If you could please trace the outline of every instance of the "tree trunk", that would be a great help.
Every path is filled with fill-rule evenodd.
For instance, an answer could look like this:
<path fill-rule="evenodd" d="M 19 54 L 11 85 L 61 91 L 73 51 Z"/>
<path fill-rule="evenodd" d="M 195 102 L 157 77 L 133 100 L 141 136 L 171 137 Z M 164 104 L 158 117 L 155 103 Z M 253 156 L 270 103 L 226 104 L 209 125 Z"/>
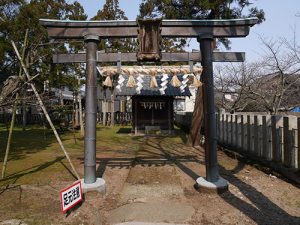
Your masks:
<path fill-rule="evenodd" d="M 23 95 L 22 106 L 22 130 L 25 131 L 26 129 L 27 120 L 26 111 L 26 104 L 25 100 L 26 96 L 26 85 L 25 87 L 21 89 L 22 97 Z M 22 54 L 21 56 L 24 61 L 26 50 L 28 39 L 28 29 L 26 29 L 26 31 L 24 41 L 24 46 L 22 50 Z M 26 58 L 26 68 L 30 67 L 29 66 L 29 53 Z M 22 77 L 23 71 L 21 67 L 19 70 L 19 77 Z"/>
<path fill-rule="evenodd" d="M 80 126 L 79 121 L 79 108 L 78 99 L 76 95 L 73 96 L 74 98 L 73 97 L 74 101 L 73 103 L 74 107 L 74 122 L 73 126 L 74 128 L 78 128 L 79 124 Z"/>
<path fill-rule="evenodd" d="M 199 146 L 200 144 L 200 133 L 201 127 L 203 123 L 204 114 L 203 107 L 203 86 L 200 86 L 197 91 L 197 95 L 196 97 L 194 110 L 192 118 L 190 131 L 188 136 L 187 143 L 188 146 Z"/>
<path fill-rule="evenodd" d="M 62 91 L 60 87 L 60 104 L 63 108 L 64 105 L 63 96 L 63 89 Z"/>

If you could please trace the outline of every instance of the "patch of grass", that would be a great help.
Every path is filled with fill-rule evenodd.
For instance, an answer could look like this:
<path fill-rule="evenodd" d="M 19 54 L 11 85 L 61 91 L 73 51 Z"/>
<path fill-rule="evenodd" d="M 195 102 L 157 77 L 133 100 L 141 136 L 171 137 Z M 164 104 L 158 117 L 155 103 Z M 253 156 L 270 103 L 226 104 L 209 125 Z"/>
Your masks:
<path fill-rule="evenodd" d="M 9 183 L 18 184 L 48 184 L 54 182 L 74 180 L 73 176 L 67 171 L 66 167 L 70 167 L 52 131 L 39 126 L 27 126 L 26 131 L 22 131 L 22 127 L 15 127 L 13 133 L 12 143 L 6 174 L 7 178 L 0 182 L 0 187 Z M 183 145 L 181 134 L 177 129 L 175 136 L 158 136 L 148 140 L 146 137 L 131 135 L 131 126 L 119 127 L 120 126 L 111 127 L 106 127 L 101 125 L 97 127 L 96 145 L 98 154 L 109 154 L 113 156 L 120 154 L 124 157 L 132 158 L 133 157 L 153 154 L 157 156 L 157 151 L 162 148 L 169 152 Z M 60 135 L 61 139 L 73 162 L 81 171 L 83 166 L 84 146 L 84 138 L 80 136 L 79 131 L 75 131 L 75 135 L 72 131 L 67 131 Z M 6 146 L 7 132 L 3 124 L 0 128 L 0 149 L 5 149 L 0 151 L 0 168 L 2 168 L 3 159 Z"/>
<path fill-rule="evenodd" d="M 52 131 L 53 130 L 45 129 L 43 127 L 34 125 L 35 126 L 27 126 L 24 132 L 21 127 L 16 126 L 13 131 L 12 142 L 11 149 L 9 153 L 8 162 L 6 172 L 6 178 L 0 182 L 1 186 L 13 183 L 16 184 L 29 184 L 33 183 L 38 184 L 47 184 L 59 180 L 58 178 L 69 180 L 73 179 L 72 175 L 66 170 L 65 165 L 69 166 L 59 145 Z M 60 136 L 65 147 L 71 156 L 82 152 L 82 141 L 78 140 L 76 144 L 74 144 L 73 132 L 66 132 Z M 0 145 L 0 168 L 2 169 L 3 160 L 7 143 L 7 132 L 5 126 L 0 126 L 0 138 L 1 136 Z"/>
<path fill-rule="evenodd" d="M 28 126 L 26 131 L 22 131 L 22 127 L 15 127 L 12 135 L 11 150 L 9 156 L 9 160 L 18 160 L 23 158 L 27 155 L 42 151 L 46 149 L 52 144 L 55 139 L 54 135 L 47 130 L 45 130 L 41 127 L 37 126 Z M 4 127 L 0 127 L 0 149 L 6 149 L 8 133 Z M 3 161 L 5 151 L 0 151 L 0 160 Z"/>
<path fill-rule="evenodd" d="M 120 127 L 116 126 L 115 127 L 111 127 L 97 126 L 97 148 L 100 147 L 100 148 L 117 149 L 123 150 L 128 148 L 137 149 L 140 142 L 141 137 L 139 138 L 132 138 L 134 137 L 129 134 L 131 133 L 124 132 L 120 132 Z M 121 129 L 129 131 L 130 129 L 131 131 L 131 127 L 127 126 L 129 127 L 122 127 Z"/>

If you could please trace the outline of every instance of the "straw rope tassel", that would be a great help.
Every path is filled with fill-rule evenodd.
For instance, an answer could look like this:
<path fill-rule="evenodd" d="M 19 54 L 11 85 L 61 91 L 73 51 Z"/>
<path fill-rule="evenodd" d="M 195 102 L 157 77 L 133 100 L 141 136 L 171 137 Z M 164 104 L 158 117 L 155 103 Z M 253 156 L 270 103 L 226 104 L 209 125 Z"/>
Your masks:
<path fill-rule="evenodd" d="M 128 81 L 126 86 L 132 88 L 136 86 L 136 84 L 135 80 L 133 76 L 133 70 L 132 69 L 128 69 L 129 76 Z"/>
<path fill-rule="evenodd" d="M 157 88 L 158 86 L 156 78 L 156 71 L 154 70 L 150 70 L 151 80 L 150 84 L 150 88 Z"/>
<path fill-rule="evenodd" d="M 112 87 L 112 81 L 110 76 L 107 76 L 104 82 L 103 81 L 103 85 L 108 87 Z"/>
<path fill-rule="evenodd" d="M 177 70 L 173 69 L 175 70 L 170 71 L 174 74 L 173 75 L 171 82 L 171 85 L 175 87 L 180 87 L 181 85 L 181 83 L 177 76 Z"/>
<path fill-rule="evenodd" d="M 196 75 L 193 76 L 193 81 L 192 86 L 197 87 L 198 87 L 202 86 L 202 82 L 201 81 L 197 79 Z"/>

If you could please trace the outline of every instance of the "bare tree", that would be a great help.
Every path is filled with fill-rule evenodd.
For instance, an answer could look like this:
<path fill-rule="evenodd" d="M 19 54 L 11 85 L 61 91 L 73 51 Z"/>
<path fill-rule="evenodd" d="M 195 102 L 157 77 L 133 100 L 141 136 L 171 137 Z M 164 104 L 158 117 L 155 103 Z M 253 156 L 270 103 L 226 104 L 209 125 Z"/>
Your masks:
<path fill-rule="evenodd" d="M 260 98 L 265 108 L 272 114 L 276 114 L 281 109 L 287 109 L 293 107 L 296 102 L 292 101 L 291 97 L 300 96 L 298 91 L 297 93 L 297 87 L 299 89 L 300 83 L 300 71 L 299 48 L 295 39 L 290 42 L 284 39 L 276 40 L 267 40 L 261 37 L 261 40 L 265 48 L 265 55 L 261 63 L 265 76 L 261 77 L 256 85 L 254 85 L 250 93 L 255 95 Z"/>
<path fill-rule="evenodd" d="M 230 111 L 266 111 L 272 114 L 277 114 L 279 110 L 288 110 L 299 104 L 300 92 L 300 60 L 299 47 L 296 41 L 296 35 L 294 39 L 290 41 L 283 39 L 276 40 L 260 38 L 264 48 L 260 62 L 234 64 L 230 64 L 216 69 L 216 102 L 218 106 Z"/>
<path fill-rule="evenodd" d="M 255 79 L 260 76 L 260 72 L 259 68 L 256 63 L 248 63 L 232 64 L 233 63 L 222 66 L 217 66 L 215 69 L 215 75 L 216 105 L 219 107 L 231 112 L 238 111 L 243 111 L 251 104 L 256 101 L 256 97 L 248 93 L 253 85 Z"/>

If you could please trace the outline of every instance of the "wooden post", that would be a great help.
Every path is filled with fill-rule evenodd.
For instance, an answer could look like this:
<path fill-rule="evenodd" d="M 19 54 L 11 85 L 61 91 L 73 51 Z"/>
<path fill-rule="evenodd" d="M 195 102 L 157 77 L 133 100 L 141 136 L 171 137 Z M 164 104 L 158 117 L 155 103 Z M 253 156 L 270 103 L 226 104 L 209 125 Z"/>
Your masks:
<path fill-rule="evenodd" d="M 222 137 L 223 133 L 223 119 L 221 111 L 219 111 L 219 140 L 218 141 L 219 143 L 223 143 L 223 135 Z"/>
<path fill-rule="evenodd" d="M 259 143 L 258 136 L 258 119 L 256 114 L 254 117 L 253 132 L 253 148 L 254 146 L 253 151 L 254 149 L 253 153 L 254 155 L 259 157 L 260 156 L 259 152 L 259 148 L 258 141 Z"/>
<path fill-rule="evenodd" d="M 296 134 L 296 129 L 294 129 L 291 127 L 289 139 L 290 139 L 290 143 L 291 149 L 290 147 L 291 153 L 291 167 L 293 168 L 297 168 L 296 165 L 296 161 L 297 161 L 296 157 L 296 153 L 297 149 L 296 142 L 297 137 Z"/>
<path fill-rule="evenodd" d="M 114 126 L 115 124 L 115 106 L 114 108 L 115 104 L 115 92 L 114 87 L 111 94 L 111 124 L 109 125 Z"/>
<path fill-rule="evenodd" d="M 105 100 L 103 100 L 102 103 L 103 118 L 103 125 L 106 126 L 107 116 L 107 101 Z"/>
<path fill-rule="evenodd" d="M 221 133 L 223 134 L 221 134 L 222 140 L 221 138 L 223 144 L 225 141 L 225 118 L 223 112 L 222 114 L 222 129 Z"/>
<path fill-rule="evenodd" d="M 257 143 L 258 147 L 257 151 L 258 153 L 258 155 L 261 159 L 263 156 L 263 147 L 262 132 L 262 115 L 259 115 L 257 116 L 258 120 L 258 128 L 257 126 L 258 130 L 257 128 L 258 138 L 258 145 Z"/>
<path fill-rule="evenodd" d="M 283 132 L 284 150 L 284 165 L 290 167 L 291 167 L 291 148 L 290 138 L 289 121 L 289 117 L 284 117 L 283 120 Z"/>
<path fill-rule="evenodd" d="M 3 163 L 1 177 L 4 178 L 5 176 L 6 167 L 9 153 L 10 148 L 11 144 L 12 134 L 15 121 L 16 114 L 16 110 L 18 102 L 19 94 L 17 93 L 16 97 L 16 101 L 14 103 L 12 115 L 10 127 L 9 132 L 7 143 L 5 154 L 4 160 Z"/>
<path fill-rule="evenodd" d="M 232 114 L 230 116 L 230 145 L 233 146 L 234 146 L 233 141 L 234 133 L 233 118 L 234 118 Z"/>
<path fill-rule="evenodd" d="M 300 117 L 298 117 L 297 120 L 297 124 L 298 130 L 297 128 L 298 133 L 297 131 L 298 135 L 298 141 L 297 146 L 298 144 L 297 148 L 298 146 L 298 170 L 300 173 Z"/>
<path fill-rule="evenodd" d="M 247 115 L 247 152 L 250 153 L 251 153 L 251 124 L 250 115 Z"/>
<path fill-rule="evenodd" d="M 226 137 L 226 143 L 228 146 L 229 142 L 229 116 L 230 115 L 226 114 L 226 133 L 225 131 Z"/>
<path fill-rule="evenodd" d="M 268 154 L 268 158 L 266 158 L 270 161 L 272 161 L 272 128 L 271 123 L 272 125 L 271 117 L 269 114 L 267 117 L 267 137 L 268 141 L 267 144 Z"/>
<path fill-rule="evenodd" d="M 266 116 L 262 116 L 262 155 L 264 159 L 267 159 L 268 157 L 268 151 L 267 144 L 268 140 L 267 131 L 267 127 Z"/>
<path fill-rule="evenodd" d="M 276 122 L 276 116 L 272 115 L 274 116 L 271 116 L 271 121 L 272 137 L 272 160 L 276 162 L 277 162 L 281 161 L 279 159 L 279 151 L 278 153 L 279 146 L 277 144 L 277 137 L 276 124 L 277 120 Z"/>
<path fill-rule="evenodd" d="M 240 125 L 241 139 L 241 151 L 244 151 L 245 150 L 244 145 L 244 132 L 245 134 L 244 129 L 244 117 L 243 115 L 239 115 L 241 116 L 240 121 Z"/>
<path fill-rule="evenodd" d="M 239 136 L 240 138 L 239 134 L 240 135 L 238 123 L 239 121 L 238 115 L 235 115 L 235 139 L 234 137 L 235 141 L 234 143 L 236 147 L 236 149 L 240 150 L 240 140 Z"/>
<path fill-rule="evenodd" d="M 283 127 L 281 127 L 279 126 L 277 130 L 277 144 L 279 147 L 279 158 L 281 163 L 283 163 L 284 158 L 283 151 L 284 153 L 284 148 L 283 133 Z"/>

